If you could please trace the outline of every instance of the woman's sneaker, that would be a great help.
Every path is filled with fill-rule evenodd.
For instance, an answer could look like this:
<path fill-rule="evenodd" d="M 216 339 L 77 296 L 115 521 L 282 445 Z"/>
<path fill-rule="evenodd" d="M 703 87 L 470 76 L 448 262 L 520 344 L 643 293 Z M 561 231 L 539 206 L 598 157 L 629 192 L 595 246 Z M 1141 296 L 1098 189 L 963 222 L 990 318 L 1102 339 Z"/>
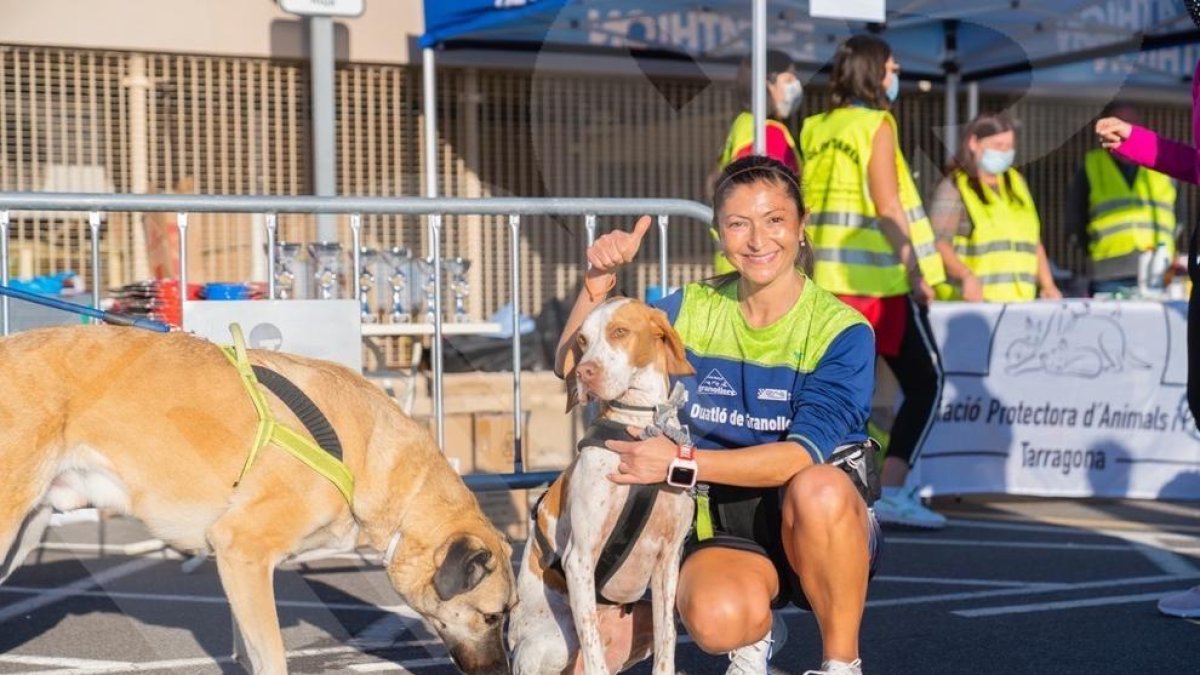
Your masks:
<path fill-rule="evenodd" d="M 1200 585 L 1188 590 L 1171 594 L 1160 599 L 1157 606 L 1161 613 L 1171 616 L 1183 618 L 1200 618 Z"/>
<path fill-rule="evenodd" d="M 820 670 L 813 670 L 805 671 L 804 675 L 862 675 L 861 662 L 860 658 L 848 663 L 834 660 L 830 660 L 823 663 Z"/>
<path fill-rule="evenodd" d="M 927 529 L 943 529 L 947 523 L 945 517 L 925 507 L 918 497 L 919 486 L 907 490 L 897 487 L 884 487 L 882 497 L 874 503 L 873 508 L 878 521 L 885 524 L 892 524 Z"/>
<path fill-rule="evenodd" d="M 764 638 L 755 643 L 729 652 L 730 666 L 725 670 L 726 675 L 768 675 L 768 662 L 773 656 L 781 651 L 786 643 L 788 634 L 787 627 L 779 613 L 773 611 L 771 629 Z"/>

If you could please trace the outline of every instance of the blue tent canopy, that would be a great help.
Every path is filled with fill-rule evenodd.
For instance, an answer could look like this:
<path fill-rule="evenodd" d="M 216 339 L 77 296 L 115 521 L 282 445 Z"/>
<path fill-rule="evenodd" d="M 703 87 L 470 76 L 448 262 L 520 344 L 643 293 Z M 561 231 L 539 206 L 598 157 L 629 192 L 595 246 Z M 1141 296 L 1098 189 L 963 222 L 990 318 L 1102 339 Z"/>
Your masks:
<path fill-rule="evenodd" d="M 879 32 L 890 43 L 908 73 L 933 78 L 957 71 L 963 81 L 1021 79 L 1033 85 L 1123 83 L 1152 87 L 1176 87 L 1191 74 L 1200 51 L 1200 35 L 1178 0 L 975 0 L 888 0 L 887 24 L 878 25 L 810 17 L 808 0 L 769 0 L 768 46 L 788 51 L 799 64 L 818 69 L 829 62 L 837 43 L 848 35 L 869 30 Z M 685 54 L 701 60 L 733 60 L 750 53 L 750 3 L 743 0 L 425 0 L 426 31 L 420 40 L 423 47 L 467 43 L 475 45 L 551 45 L 564 48 L 658 50 Z"/>

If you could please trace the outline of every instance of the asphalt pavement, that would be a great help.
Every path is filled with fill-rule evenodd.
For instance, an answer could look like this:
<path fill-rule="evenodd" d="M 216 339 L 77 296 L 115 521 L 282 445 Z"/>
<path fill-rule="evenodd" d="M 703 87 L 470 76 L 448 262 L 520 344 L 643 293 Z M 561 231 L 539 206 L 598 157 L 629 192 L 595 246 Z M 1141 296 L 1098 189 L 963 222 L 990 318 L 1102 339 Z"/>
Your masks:
<path fill-rule="evenodd" d="M 1025 673 L 1117 673 L 1200 674 L 1200 623 L 1158 615 L 1154 602 L 1162 594 L 1200 583 L 1200 503 L 1097 500 L 975 499 L 936 502 L 951 524 L 937 533 L 887 527 L 881 568 L 871 586 L 861 642 L 866 674 L 949 673 L 979 675 Z M 23 673 L 43 675 L 155 672 L 211 674 L 244 672 L 230 656 L 233 646 L 230 614 L 212 560 L 185 562 L 149 537 L 134 520 L 71 523 L 52 528 L 42 548 L 0 588 L 0 675 Z M 439 675 L 456 673 L 438 641 L 392 591 L 375 555 L 351 555 L 283 567 L 275 575 L 280 618 L 292 673 L 351 673 L 388 672 Z M 819 666 L 821 651 L 816 622 L 809 613 L 784 609 L 789 639 L 771 663 L 774 673 L 799 674 Z M 688 674 L 724 673 L 726 657 L 705 655 L 681 633 L 676 668 Z M 647 664 L 632 672 L 650 673 Z"/>

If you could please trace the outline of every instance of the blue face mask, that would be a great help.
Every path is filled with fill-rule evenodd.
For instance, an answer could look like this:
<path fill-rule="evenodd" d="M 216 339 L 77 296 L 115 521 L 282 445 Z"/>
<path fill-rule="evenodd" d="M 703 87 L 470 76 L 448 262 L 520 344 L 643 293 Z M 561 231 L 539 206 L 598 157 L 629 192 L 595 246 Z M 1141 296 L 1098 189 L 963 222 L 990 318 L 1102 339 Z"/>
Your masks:
<path fill-rule="evenodd" d="M 998 175 L 1002 174 L 1012 166 L 1015 156 L 1015 150 L 1001 151 L 985 148 L 979 161 L 979 168 L 987 173 L 994 175 Z"/>
<path fill-rule="evenodd" d="M 886 96 L 889 102 L 895 102 L 898 97 L 900 89 L 899 86 L 899 79 L 897 75 L 893 74 L 889 84 L 885 91 Z"/>

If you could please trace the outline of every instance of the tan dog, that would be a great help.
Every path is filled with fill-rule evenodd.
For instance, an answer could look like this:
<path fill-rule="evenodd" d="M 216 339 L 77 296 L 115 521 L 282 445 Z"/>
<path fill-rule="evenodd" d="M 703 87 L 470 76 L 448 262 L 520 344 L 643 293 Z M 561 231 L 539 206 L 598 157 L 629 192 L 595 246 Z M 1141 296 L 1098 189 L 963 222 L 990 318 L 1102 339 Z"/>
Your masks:
<path fill-rule="evenodd" d="M 584 672 L 590 675 L 620 670 L 654 653 L 654 672 L 662 675 L 675 674 L 675 596 L 682 545 L 691 524 L 695 506 L 687 491 L 662 485 L 643 529 L 604 586 L 596 589 L 598 560 L 631 493 L 630 486 L 614 484 L 606 477 L 617 472 L 619 456 L 599 442 L 584 441 L 577 456 L 539 503 L 535 524 L 542 534 L 529 536 L 518 573 L 518 601 L 510 620 L 509 643 L 513 650 L 513 671 L 520 675 L 560 673 L 579 655 Z M 590 396 L 605 403 L 600 424 L 623 431 L 626 426 L 644 428 L 654 423 L 654 405 L 668 402 L 669 375 L 693 373 L 680 339 L 662 312 L 637 301 L 616 298 L 598 307 L 587 316 L 579 331 L 575 350 L 580 359 L 568 379 L 572 405 Z M 653 644 L 645 642 L 645 626 L 633 626 L 633 638 L 602 635 L 604 625 L 624 608 L 597 604 L 597 590 L 611 603 L 630 604 L 640 601 L 649 588 L 652 596 Z M 546 562 L 561 558 L 561 567 Z"/>
<path fill-rule="evenodd" d="M 30 331 L 0 340 L 0 370 L 7 385 L 0 403 L 0 558 L 2 583 L 41 537 L 50 505 L 63 511 L 89 504 L 138 516 L 155 535 L 182 551 L 212 551 L 255 672 L 285 673 L 286 663 L 272 586 L 273 568 L 288 556 L 317 548 L 351 549 L 360 542 L 389 553 L 386 572 L 396 591 L 438 632 L 459 668 L 467 673 L 508 673 L 501 632 L 505 615 L 514 601 L 510 546 L 484 516 L 472 494 L 447 463 L 424 427 L 406 416 L 382 391 L 352 371 L 326 362 L 279 353 L 251 351 L 250 361 L 286 376 L 319 406 L 340 438 L 345 464 L 355 479 L 352 509 L 332 483 L 273 444 L 264 448 L 237 487 L 233 487 L 256 435 L 257 415 L 238 373 L 216 346 L 182 333 L 164 335 L 124 328 L 89 326 Z M 277 420 L 303 433 L 305 429 L 278 399 L 266 394 Z"/>

